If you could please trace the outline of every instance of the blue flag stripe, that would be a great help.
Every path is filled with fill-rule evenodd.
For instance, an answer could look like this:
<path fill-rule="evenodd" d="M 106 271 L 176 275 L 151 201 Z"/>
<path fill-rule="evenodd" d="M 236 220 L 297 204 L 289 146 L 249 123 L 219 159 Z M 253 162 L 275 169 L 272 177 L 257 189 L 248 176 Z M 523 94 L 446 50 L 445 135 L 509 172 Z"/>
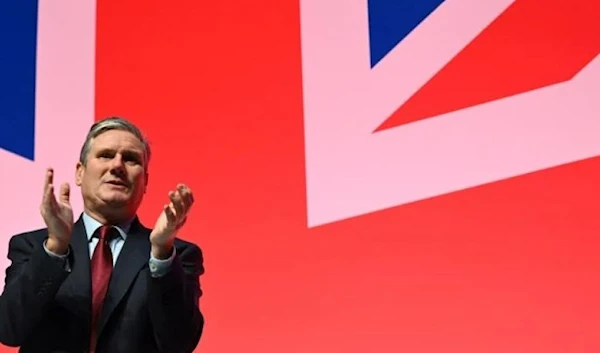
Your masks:
<path fill-rule="evenodd" d="M 371 67 L 373 67 L 384 57 L 442 3 L 444 0 L 368 0 L 369 31 Z"/>
<path fill-rule="evenodd" d="M 14 153 L 29 159 L 34 160 L 35 126 L 35 96 L 36 52 L 38 8 L 38 0 L 18 0 L 14 1 L 0 1 L 0 124 L 0 147 Z"/>

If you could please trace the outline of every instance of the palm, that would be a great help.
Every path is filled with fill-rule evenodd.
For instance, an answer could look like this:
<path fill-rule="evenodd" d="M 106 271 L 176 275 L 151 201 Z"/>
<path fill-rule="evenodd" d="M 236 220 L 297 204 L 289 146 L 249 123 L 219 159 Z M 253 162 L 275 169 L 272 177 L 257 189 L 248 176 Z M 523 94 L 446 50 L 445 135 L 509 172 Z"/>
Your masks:
<path fill-rule="evenodd" d="M 50 234 L 62 240 L 69 240 L 73 226 L 74 220 L 73 211 L 69 201 L 69 185 L 65 183 L 61 185 L 58 201 L 54 194 L 54 188 L 52 184 L 53 180 L 53 171 L 49 169 L 46 176 L 46 180 L 42 202 L 40 206 L 40 212 Z"/>
<path fill-rule="evenodd" d="M 153 244 L 162 245 L 168 242 L 171 237 L 171 235 L 175 233 L 176 229 L 175 225 L 169 221 L 165 210 L 163 210 L 157 220 L 150 237 L 150 240 Z"/>
<path fill-rule="evenodd" d="M 150 236 L 150 240 L 153 245 L 159 246 L 163 246 L 172 242 L 177 232 L 184 224 L 187 218 L 187 215 L 194 201 L 191 190 L 185 185 L 179 184 L 176 191 L 169 192 L 170 203 L 164 207 L 157 220 Z"/>
<path fill-rule="evenodd" d="M 73 226 L 73 211 L 71 205 L 67 203 L 59 202 L 55 201 L 54 205 L 49 205 L 49 212 L 46 212 L 44 218 L 50 232 L 54 234 L 70 234 Z"/>

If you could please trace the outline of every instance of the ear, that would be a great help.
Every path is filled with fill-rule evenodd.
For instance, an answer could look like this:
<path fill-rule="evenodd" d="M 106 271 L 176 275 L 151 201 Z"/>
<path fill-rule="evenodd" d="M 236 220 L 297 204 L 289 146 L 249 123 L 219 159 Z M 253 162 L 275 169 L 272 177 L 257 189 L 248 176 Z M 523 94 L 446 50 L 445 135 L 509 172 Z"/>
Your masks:
<path fill-rule="evenodd" d="M 146 170 L 145 175 L 144 191 L 145 194 L 147 190 L 148 181 L 149 177 L 149 174 Z"/>
<path fill-rule="evenodd" d="M 85 168 L 81 162 L 78 162 L 76 166 L 76 169 L 75 182 L 77 186 L 81 186 L 82 183 L 85 170 Z"/>

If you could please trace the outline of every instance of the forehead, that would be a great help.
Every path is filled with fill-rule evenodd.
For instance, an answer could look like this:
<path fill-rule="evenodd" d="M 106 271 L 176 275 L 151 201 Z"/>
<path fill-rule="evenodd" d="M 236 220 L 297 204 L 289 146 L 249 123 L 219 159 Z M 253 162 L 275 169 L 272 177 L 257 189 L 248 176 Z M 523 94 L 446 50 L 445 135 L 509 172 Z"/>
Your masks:
<path fill-rule="evenodd" d="M 108 130 L 93 138 L 91 142 L 91 150 L 112 149 L 120 150 L 123 149 L 143 152 L 143 144 L 135 135 L 128 131 L 122 130 Z"/>

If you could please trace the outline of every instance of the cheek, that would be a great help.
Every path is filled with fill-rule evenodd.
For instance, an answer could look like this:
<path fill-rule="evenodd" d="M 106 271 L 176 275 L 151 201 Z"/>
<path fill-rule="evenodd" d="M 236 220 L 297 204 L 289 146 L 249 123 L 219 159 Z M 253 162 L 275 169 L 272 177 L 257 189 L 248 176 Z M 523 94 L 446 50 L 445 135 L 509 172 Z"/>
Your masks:
<path fill-rule="evenodd" d="M 99 183 L 102 177 L 105 172 L 106 168 L 104 168 L 102 164 L 96 163 L 95 159 L 88 162 L 88 165 L 85 170 L 82 174 L 82 181 L 86 183 L 95 185 Z"/>
<path fill-rule="evenodd" d="M 82 188 L 84 188 L 91 191 L 101 189 L 102 185 L 103 185 L 101 181 L 102 179 L 102 175 L 100 172 L 94 171 L 86 171 L 82 178 Z"/>
<path fill-rule="evenodd" d="M 131 176 L 131 181 L 136 184 L 135 185 L 137 189 L 143 188 L 145 183 L 145 175 L 143 169 L 139 170 L 136 168 L 136 169 L 131 171 L 129 175 Z"/>

